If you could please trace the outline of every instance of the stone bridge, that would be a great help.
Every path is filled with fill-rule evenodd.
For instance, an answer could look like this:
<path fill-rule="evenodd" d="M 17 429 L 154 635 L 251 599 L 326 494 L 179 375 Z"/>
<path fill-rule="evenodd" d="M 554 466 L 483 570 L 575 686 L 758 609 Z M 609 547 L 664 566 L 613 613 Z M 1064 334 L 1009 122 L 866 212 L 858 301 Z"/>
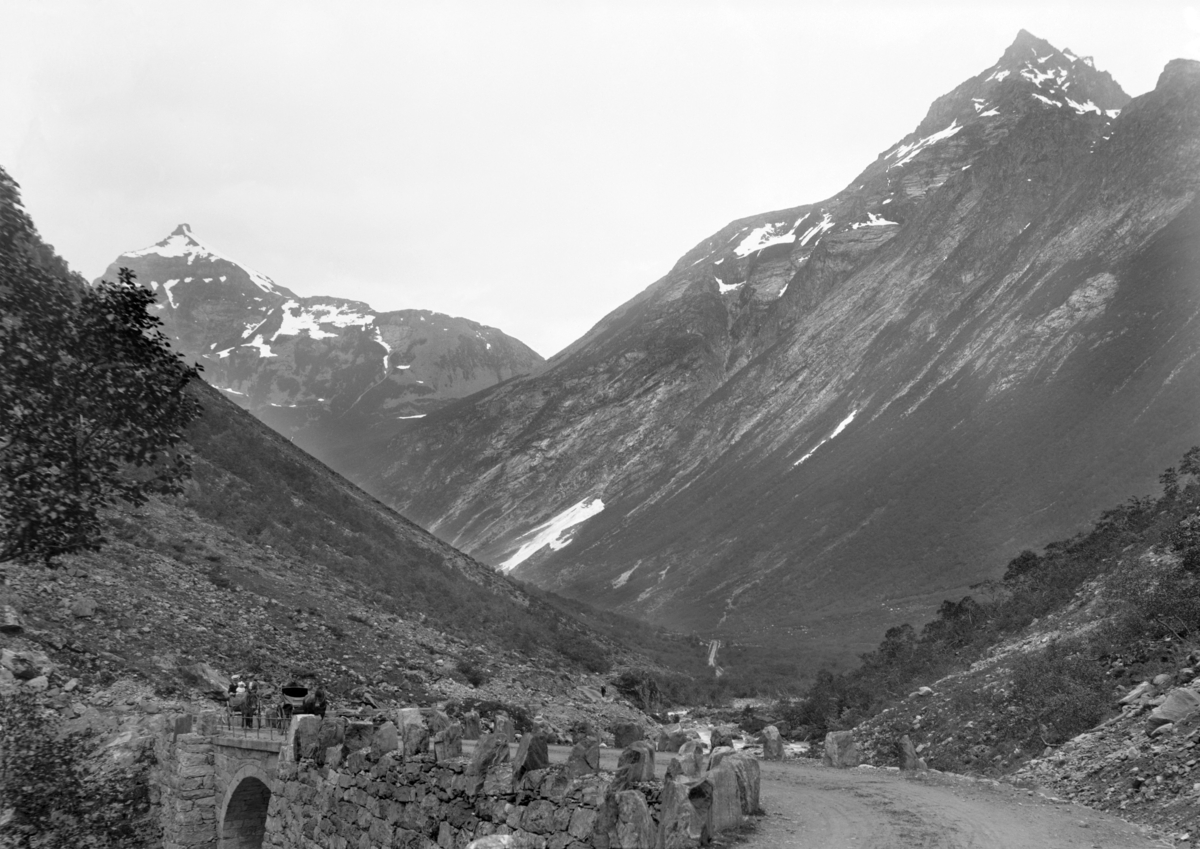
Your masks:
<path fill-rule="evenodd" d="M 565 764 L 551 764 L 545 735 L 535 732 L 524 735 L 513 758 L 507 733 L 492 733 L 479 740 L 469 760 L 462 755 L 462 726 L 440 712 L 406 708 L 379 722 L 296 715 L 287 728 L 244 729 L 221 713 L 177 716 L 156 742 L 155 786 L 165 849 L 299 849 L 349 849 L 365 845 L 429 849 L 460 849 L 479 837 L 510 834 L 522 843 L 542 849 L 647 849 L 652 846 L 697 847 L 759 810 L 757 761 L 726 747 L 706 756 L 700 743 L 689 741 L 667 767 L 665 781 L 656 779 L 653 749 L 644 741 L 634 741 L 621 755 L 616 774 L 599 772 L 599 740 L 594 737 L 577 742 Z"/>
<path fill-rule="evenodd" d="M 257 849 L 262 846 L 271 791 L 286 742 L 292 738 L 292 729 L 268 728 L 246 729 L 219 712 L 177 717 L 171 729 L 159 740 L 156 753 L 158 758 L 156 782 L 161 791 L 160 804 L 164 849 L 183 849 L 193 847 L 213 847 L 217 849 Z"/>

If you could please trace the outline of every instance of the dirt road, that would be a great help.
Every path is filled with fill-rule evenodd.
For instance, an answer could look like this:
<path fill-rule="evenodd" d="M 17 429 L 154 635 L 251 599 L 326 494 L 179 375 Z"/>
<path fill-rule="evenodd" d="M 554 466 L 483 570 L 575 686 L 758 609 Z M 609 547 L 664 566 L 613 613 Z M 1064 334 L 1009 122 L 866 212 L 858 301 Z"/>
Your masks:
<path fill-rule="evenodd" d="M 761 798 L 766 815 L 756 819 L 754 829 L 742 846 L 751 849 L 976 849 L 1145 849 L 1170 845 L 1152 839 L 1147 830 L 1080 806 L 1053 802 L 1024 790 L 936 774 L 911 779 L 886 770 L 839 770 L 793 762 L 762 762 Z"/>
<path fill-rule="evenodd" d="M 1148 830 L 1084 807 L 1050 800 L 1026 790 L 939 773 L 908 777 L 894 771 L 864 768 L 843 770 L 822 767 L 806 761 L 761 762 L 761 802 L 766 815 L 754 818 L 743 840 L 734 839 L 735 849 L 1153 849 L 1172 845 L 1153 838 Z M 619 751 L 602 749 L 602 769 L 614 770 Z M 551 761 L 565 762 L 570 747 L 550 746 Z M 671 756 L 659 753 L 655 770 L 661 778 Z"/>

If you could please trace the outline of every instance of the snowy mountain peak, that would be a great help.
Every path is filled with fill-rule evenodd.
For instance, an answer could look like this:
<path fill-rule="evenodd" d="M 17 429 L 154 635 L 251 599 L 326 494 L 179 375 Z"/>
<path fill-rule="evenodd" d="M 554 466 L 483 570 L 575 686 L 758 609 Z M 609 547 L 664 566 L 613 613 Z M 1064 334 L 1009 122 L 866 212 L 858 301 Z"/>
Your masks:
<path fill-rule="evenodd" d="M 995 65 L 983 72 L 983 82 L 989 90 L 983 94 L 999 95 L 998 86 L 1008 80 L 1008 86 L 1023 84 L 1033 89 L 1024 93 L 1025 99 L 1056 108 L 1067 108 L 1079 114 L 1092 113 L 1114 117 L 1130 98 L 1107 72 L 1097 70 L 1091 57 L 1080 57 L 1067 48 L 1062 50 L 1022 29 L 1016 39 Z"/>
<path fill-rule="evenodd" d="M 195 237 L 189 224 L 181 223 L 165 238 L 149 247 L 139 250 L 127 252 L 121 255 L 122 259 L 146 258 L 185 259 L 187 265 L 193 266 L 199 263 L 226 263 L 238 267 L 256 287 L 264 292 L 275 294 L 280 292 L 279 287 L 269 278 L 215 251 L 203 244 Z M 193 277 L 198 278 L 204 276 L 197 272 Z M 220 277 L 223 283 L 227 278 L 227 274 Z M 185 282 L 193 278 L 185 277 Z"/>

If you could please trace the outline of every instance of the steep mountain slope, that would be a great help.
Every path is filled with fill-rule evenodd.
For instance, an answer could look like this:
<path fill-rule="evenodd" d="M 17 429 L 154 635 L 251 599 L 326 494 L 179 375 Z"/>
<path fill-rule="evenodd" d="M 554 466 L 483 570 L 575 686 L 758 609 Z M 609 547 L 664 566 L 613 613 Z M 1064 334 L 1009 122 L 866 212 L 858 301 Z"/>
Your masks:
<path fill-rule="evenodd" d="M 194 474 L 181 495 L 152 497 L 143 507 L 119 502 L 105 517 L 110 544 L 98 552 L 64 557 L 53 570 L 39 563 L 5 562 L 0 569 L 0 640 L 7 649 L 45 651 L 62 670 L 77 672 L 85 691 L 128 676 L 170 694 L 186 690 L 177 676 L 197 661 L 226 671 L 249 671 L 279 684 L 300 673 L 317 678 L 343 699 L 366 685 L 378 700 L 472 692 L 463 668 L 496 681 L 492 695 L 523 694 L 547 673 L 548 688 L 563 694 L 586 676 L 634 655 L 553 604 L 467 556 L 395 513 L 277 434 L 200 380 L 186 387 L 203 409 L 184 434 L 194 459 Z M 48 273 L 44 286 L 86 287 L 40 239 L 17 197 L 15 183 L 0 169 L 0 265 L 8 273 L 26 266 L 6 260 L 11 256 L 32 256 Z M 43 305 L 27 297 L 9 304 L 15 316 L 30 315 Z M 7 667 L 0 675 L 0 692 L 15 685 Z"/>
<path fill-rule="evenodd" d="M 420 417 L 439 406 L 541 366 L 542 358 L 522 343 L 491 327 L 425 310 L 406 310 L 378 313 L 362 302 L 324 297 L 302 297 L 203 245 L 185 223 L 152 247 L 121 254 L 103 275 L 113 280 L 121 266 L 132 269 L 141 283 L 157 292 L 164 330 L 178 350 L 204 367 L 206 378 L 232 399 L 318 457 L 335 463 L 342 471 L 354 471 L 351 459 L 373 428 L 384 428 L 397 419 Z"/>
<path fill-rule="evenodd" d="M 1022 32 L 998 62 L 936 101 L 915 131 L 880 155 L 844 190 L 828 200 L 735 221 L 685 254 L 670 273 L 611 314 L 538 373 L 494 387 L 412 423 L 405 421 L 372 488 L 401 511 L 466 551 L 542 585 L 676 627 L 795 645 L 807 656 L 843 656 L 872 646 L 887 625 L 925 613 L 946 593 L 994 574 L 1022 546 L 1068 534 L 1102 506 L 1145 483 L 1198 436 L 1200 269 L 1200 64 L 1180 60 L 1167 65 L 1155 90 L 1132 101 L 1091 62 Z"/>

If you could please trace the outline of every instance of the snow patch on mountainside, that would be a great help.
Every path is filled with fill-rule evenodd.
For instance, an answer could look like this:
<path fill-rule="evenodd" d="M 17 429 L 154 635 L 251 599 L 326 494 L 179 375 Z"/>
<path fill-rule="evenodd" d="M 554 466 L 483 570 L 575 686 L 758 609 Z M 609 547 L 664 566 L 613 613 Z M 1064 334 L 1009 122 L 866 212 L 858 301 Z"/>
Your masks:
<path fill-rule="evenodd" d="M 807 246 L 808 242 L 815 236 L 817 236 L 833 227 L 834 223 L 829 213 L 824 213 L 821 221 L 809 228 L 800 239 L 800 246 Z"/>
<path fill-rule="evenodd" d="M 177 304 L 174 302 L 172 291 L 173 287 L 180 282 L 178 279 L 171 279 L 161 284 L 163 292 L 166 294 L 169 303 L 172 308 L 177 308 Z"/>
<path fill-rule="evenodd" d="M 616 589 L 624 585 L 629 579 L 640 563 L 640 561 L 616 578 L 611 585 L 614 589 Z"/>
<path fill-rule="evenodd" d="M 856 230 L 863 227 L 867 227 L 891 225 L 896 225 L 898 222 L 887 220 L 883 216 L 868 212 L 868 221 L 864 222 L 856 222 L 851 224 L 851 229 Z"/>
<path fill-rule="evenodd" d="M 559 550 L 570 543 L 570 538 L 563 536 L 568 530 L 603 511 L 605 505 L 601 499 L 582 500 L 526 534 L 530 539 L 520 547 L 518 551 L 498 566 L 500 571 L 509 572 L 548 544 L 553 550 Z"/>
<path fill-rule="evenodd" d="M 260 357 L 273 357 L 277 356 L 271 349 L 269 345 L 265 342 L 261 334 L 256 336 L 253 340 L 240 346 L 241 347 L 249 347 L 257 349 Z"/>
<path fill-rule="evenodd" d="M 720 295 L 739 289 L 743 285 L 745 281 L 734 284 L 726 284 L 718 277 L 714 276 L 714 278 L 717 283 Z"/>
<path fill-rule="evenodd" d="M 920 152 L 938 142 L 949 138 L 958 133 L 963 127 L 958 124 L 956 118 L 951 124 L 942 130 L 907 145 L 901 145 L 889 153 L 885 155 L 885 159 L 897 157 L 896 161 L 889 165 L 888 169 L 902 166 L 917 156 Z"/>
<path fill-rule="evenodd" d="M 793 467 L 798 466 L 807 460 L 818 450 L 824 445 L 835 438 L 849 426 L 858 414 L 859 410 L 854 409 L 846 418 L 840 422 L 832 432 L 798 460 L 793 463 Z"/>
<path fill-rule="evenodd" d="M 737 256 L 743 257 L 776 244 L 793 243 L 796 239 L 796 230 L 809 214 L 807 213 L 799 219 L 785 232 L 778 231 L 786 225 L 786 221 L 778 223 L 769 223 L 753 229 L 734 251 Z"/>
<path fill-rule="evenodd" d="M 388 362 L 392 348 L 383 340 L 381 330 L 376 326 L 374 336 L 373 338 L 375 342 L 385 349 L 385 353 L 383 359 L 383 364 L 386 372 L 388 369 Z"/>
<path fill-rule="evenodd" d="M 336 327 L 345 327 L 354 325 L 365 326 L 374 321 L 375 316 L 368 314 L 364 315 L 335 304 L 323 304 L 304 309 L 297 301 L 289 300 L 282 307 L 283 319 L 280 327 L 272 337 L 272 342 L 280 336 L 295 336 L 306 331 L 311 339 L 335 338 L 338 334 L 322 330 L 320 324 L 330 324 Z"/>

